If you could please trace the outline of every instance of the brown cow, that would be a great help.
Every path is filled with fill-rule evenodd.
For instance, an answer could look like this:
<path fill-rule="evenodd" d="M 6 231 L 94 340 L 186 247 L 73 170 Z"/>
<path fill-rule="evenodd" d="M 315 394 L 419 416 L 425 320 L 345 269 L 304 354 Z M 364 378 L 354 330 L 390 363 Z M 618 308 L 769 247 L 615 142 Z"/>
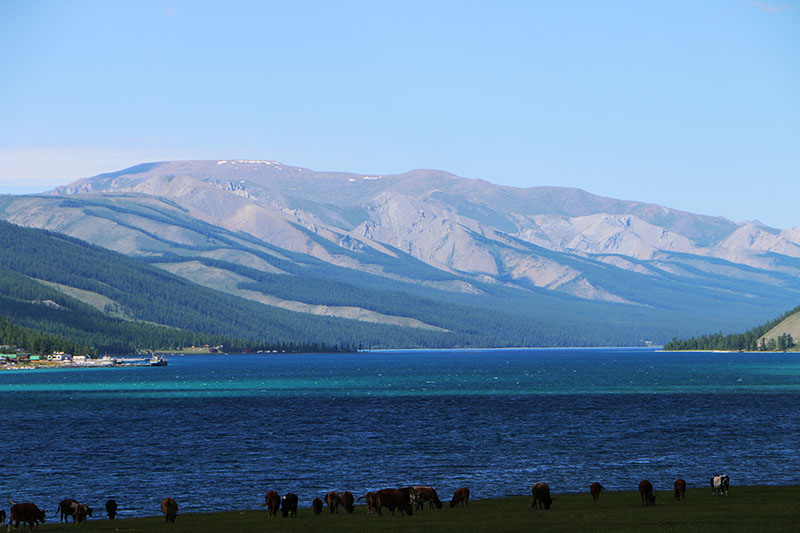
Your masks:
<path fill-rule="evenodd" d="M 266 506 L 268 509 L 268 516 L 271 518 L 276 516 L 280 508 L 280 504 L 281 500 L 279 495 L 275 490 L 271 490 L 266 493 L 265 498 L 265 502 L 261 505 L 262 507 Z"/>
<path fill-rule="evenodd" d="M 382 489 L 377 492 L 375 499 L 375 506 L 379 515 L 382 516 L 382 507 L 387 507 L 391 512 L 393 517 L 395 513 L 395 509 L 399 509 L 402 514 L 413 515 L 413 511 L 410 500 L 410 495 L 408 490 L 398 489 Z"/>
<path fill-rule="evenodd" d="M 425 501 L 429 503 L 429 508 L 431 508 L 435 505 L 437 509 L 442 509 L 442 502 L 439 500 L 438 495 L 435 489 L 431 487 L 421 486 L 411 486 L 410 490 L 412 502 L 416 503 L 416 510 L 423 509 Z"/>
<path fill-rule="evenodd" d="M 317 514 L 321 514 L 323 510 L 323 504 L 322 500 L 318 497 L 315 497 L 313 501 L 312 502 L 312 508 L 314 513 Z"/>
<path fill-rule="evenodd" d="M 675 500 L 680 501 L 685 500 L 686 484 L 685 480 L 679 477 L 674 483 L 674 492 L 673 496 Z"/>
<path fill-rule="evenodd" d="M 73 516 L 74 521 L 77 523 L 81 523 L 87 520 L 87 518 L 92 516 L 93 509 L 86 504 L 78 504 L 75 509 Z"/>
<path fill-rule="evenodd" d="M 642 480 L 639 485 L 638 489 L 640 494 L 642 505 L 643 506 L 655 505 L 656 496 L 653 492 L 653 485 L 647 480 Z"/>
<path fill-rule="evenodd" d="M 10 531 L 13 522 L 15 528 L 19 529 L 20 522 L 27 523 L 32 531 L 34 525 L 38 526 L 39 522 L 44 523 L 45 521 L 45 511 L 40 510 L 34 503 L 20 503 L 18 504 L 12 504 L 9 516 L 9 523 L 8 530 Z"/>
<path fill-rule="evenodd" d="M 71 499 L 63 499 L 59 504 L 58 511 L 56 511 L 60 513 L 60 523 L 68 522 L 68 517 L 73 517 L 73 521 L 75 520 L 74 516 L 75 510 L 79 503 L 77 500 Z"/>
<path fill-rule="evenodd" d="M 287 493 L 283 498 L 281 502 L 281 511 L 283 517 L 297 517 L 298 499 L 297 495 L 292 493 Z"/>
<path fill-rule="evenodd" d="M 165 522 L 175 523 L 176 518 L 178 509 L 178 505 L 174 499 L 170 497 L 162 499 L 161 506 L 161 511 L 165 516 Z"/>
<path fill-rule="evenodd" d="M 601 484 L 597 482 L 593 482 L 590 486 L 590 492 L 594 503 L 595 502 L 599 501 L 599 497 L 604 488 Z"/>
<path fill-rule="evenodd" d="M 105 509 L 107 513 L 109 519 L 113 520 L 116 516 L 118 507 L 116 501 L 110 498 L 105 504 Z"/>
<path fill-rule="evenodd" d="M 538 482 L 532 486 L 532 495 L 533 499 L 531 508 L 538 508 L 547 510 L 551 507 L 553 500 L 550 494 L 550 489 L 548 484 L 544 482 Z"/>
<path fill-rule="evenodd" d="M 470 494 L 470 489 L 466 487 L 463 487 L 456 490 L 450 503 L 450 507 L 453 508 L 459 503 L 463 503 L 467 508 Z"/>
<path fill-rule="evenodd" d="M 363 497 L 359 497 L 357 501 L 364 499 L 367 506 L 367 514 L 371 514 L 375 508 L 376 499 L 376 495 L 373 491 L 368 491 Z"/>
<path fill-rule="evenodd" d="M 326 494 L 325 501 L 329 508 L 329 514 L 333 514 L 334 512 L 337 514 L 339 513 L 338 508 L 340 501 L 340 497 L 337 491 L 331 491 Z"/>
<path fill-rule="evenodd" d="M 340 494 L 340 500 L 341 504 L 344 508 L 347 513 L 354 513 L 354 497 L 351 492 L 345 491 Z"/>

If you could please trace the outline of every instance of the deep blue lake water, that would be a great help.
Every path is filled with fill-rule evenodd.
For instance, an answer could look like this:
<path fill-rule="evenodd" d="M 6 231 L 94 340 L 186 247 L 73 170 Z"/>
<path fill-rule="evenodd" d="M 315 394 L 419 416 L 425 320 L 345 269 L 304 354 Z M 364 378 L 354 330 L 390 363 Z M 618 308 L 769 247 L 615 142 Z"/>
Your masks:
<path fill-rule="evenodd" d="M 0 396 L 5 413 L 2 428 L 0 496 L 38 503 L 52 513 L 61 499 L 71 497 L 100 507 L 107 498 L 117 499 L 125 516 L 158 514 L 159 500 L 170 494 L 184 510 L 257 508 L 268 489 L 299 494 L 302 507 L 329 490 L 349 490 L 358 496 L 369 490 L 413 484 L 433 485 L 447 499 L 458 486 L 471 486 L 473 499 L 528 493 L 533 482 L 547 481 L 554 492 L 587 491 L 591 481 L 600 481 L 608 490 L 635 489 L 640 479 L 651 479 L 657 491 L 670 489 L 675 478 L 684 477 L 691 486 L 706 486 L 714 473 L 728 473 L 733 484 L 800 484 L 800 354 L 669 353 L 631 349 L 421 351 L 347 354 L 172 356 L 167 367 L 0 372 Z"/>

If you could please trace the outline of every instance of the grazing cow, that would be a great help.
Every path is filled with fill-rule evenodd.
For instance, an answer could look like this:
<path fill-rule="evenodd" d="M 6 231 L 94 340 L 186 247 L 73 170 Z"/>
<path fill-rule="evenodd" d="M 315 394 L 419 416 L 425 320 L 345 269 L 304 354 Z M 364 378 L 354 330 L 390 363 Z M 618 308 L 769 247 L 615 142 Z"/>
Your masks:
<path fill-rule="evenodd" d="M 162 499 L 161 506 L 161 511 L 165 516 L 165 523 L 175 523 L 176 518 L 178 509 L 178 505 L 174 499 L 169 497 Z"/>
<path fill-rule="evenodd" d="M 38 530 L 38 523 L 45 523 L 45 511 L 41 510 L 33 503 L 20 503 L 18 504 L 12 504 L 10 511 L 8 531 L 10 531 L 13 523 L 16 529 L 19 529 L 20 522 L 27 523 L 32 531 L 35 524 Z"/>
<path fill-rule="evenodd" d="M 73 521 L 75 521 L 74 515 L 76 507 L 79 505 L 79 501 L 72 499 L 66 499 L 59 502 L 59 507 L 57 512 L 60 512 L 60 523 L 68 522 L 68 517 L 73 517 Z"/>
<path fill-rule="evenodd" d="M 725 475 L 717 475 L 713 477 L 712 476 L 711 480 L 712 494 L 719 496 L 727 496 L 730 485 L 730 480 L 729 476 Z"/>
<path fill-rule="evenodd" d="M 351 492 L 345 491 L 340 494 L 340 502 L 344 509 L 349 514 L 354 512 L 354 497 Z"/>
<path fill-rule="evenodd" d="M 314 513 L 317 514 L 321 514 L 323 510 L 323 504 L 322 500 L 318 497 L 315 497 L 313 501 L 312 502 L 312 508 Z"/>
<path fill-rule="evenodd" d="M 283 498 L 281 502 L 281 511 L 283 517 L 297 517 L 298 499 L 297 495 L 292 493 L 287 493 Z"/>
<path fill-rule="evenodd" d="M 402 514 L 413 515 L 413 509 L 410 500 L 410 491 L 401 489 L 382 489 L 377 492 L 375 504 L 378 514 L 382 517 L 382 507 L 387 507 L 391 512 L 393 517 L 395 513 L 395 509 L 399 509 Z"/>
<path fill-rule="evenodd" d="M 75 509 L 73 516 L 74 521 L 77 523 L 81 523 L 87 520 L 87 518 L 92 516 L 93 509 L 86 504 L 78 504 Z"/>
<path fill-rule="evenodd" d="M 435 505 L 437 509 L 442 509 L 442 502 L 440 501 L 436 492 L 432 487 L 420 486 L 412 486 L 410 489 L 411 501 L 416 504 L 416 510 L 423 509 L 425 501 L 429 503 L 429 508 L 431 508 Z"/>
<path fill-rule="evenodd" d="M 656 496 L 653 492 L 653 485 L 647 480 L 642 480 L 639 485 L 638 489 L 640 494 L 642 505 L 643 506 L 655 505 Z"/>
<path fill-rule="evenodd" d="M 538 508 L 547 510 L 551 507 L 553 500 L 550 494 L 550 489 L 548 484 L 544 482 L 538 482 L 532 486 L 532 495 L 533 499 L 531 507 L 536 508 L 538 503 Z"/>
<path fill-rule="evenodd" d="M 590 486 L 590 492 L 594 503 L 595 502 L 599 501 L 599 497 L 604 488 L 601 484 L 597 482 L 593 482 Z"/>
<path fill-rule="evenodd" d="M 678 501 L 682 501 L 685 500 L 686 486 L 686 482 L 683 478 L 678 478 L 674 483 L 674 489 L 673 498 Z"/>
<path fill-rule="evenodd" d="M 463 487 L 456 490 L 450 503 L 450 507 L 453 508 L 459 503 L 463 503 L 467 508 L 470 494 L 470 489 L 466 487 Z"/>
<path fill-rule="evenodd" d="M 265 498 L 265 502 L 261 505 L 262 507 L 266 506 L 268 509 L 268 516 L 271 518 L 276 516 L 280 508 L 281 499 L 278 493 L 273 490 L 271 490 L 266 493 Z"/>
<path fill-rule="evenodd" d="M 364 496 L 360 497 L 357 501 L 364 499 L 367 506 L 367 514 L 371 514 L 375 508 L 375 504 L 376 494 L 371 491 L 365 494 Z"/>
<path fill-rule="evenodd" d="M 116 516 L 118 507 L 116 501 L 110 498 L 105 504 L 105 509 L 107 513 L 109 519 L 113 520 Z"/>
<path fill-rule="evenodd" d="M 333 514 L 334 512 L 337 514 L 339 513 L 338 508 L 340 504 L 340 497 L 337 491 L 331 491 L 326 494 L 325 501 L 328 506 L 329 510 L 329 514 Z"/>

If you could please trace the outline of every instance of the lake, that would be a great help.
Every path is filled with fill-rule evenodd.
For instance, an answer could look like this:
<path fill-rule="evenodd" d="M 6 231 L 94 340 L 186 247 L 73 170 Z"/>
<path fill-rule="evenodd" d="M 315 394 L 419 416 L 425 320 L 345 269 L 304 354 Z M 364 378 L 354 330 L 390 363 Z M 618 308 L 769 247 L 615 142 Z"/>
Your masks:
<path fill-rule="evenodd" d="M 35 501 L 52 513 L 62 498 L 75 498 L 100 508 L 108 497 L 120 502 L 120 517 L 158 514 L 160 499 L 172 495 L 183 511 L 258 507 L 268 489 L 299 494 L 302 507 L 329 490 L 351 490 L 357 497 L 369 490 L 413 484 L 434 485 L 444 500 L 459 486 L 470 486 L 473 499 L 528 493 L 533 482 L 547 481 L 554 493 L 584 491 L 596 480 L 610 490 L 634 490 L 642 478 L 652 481 L 657 491 L 670 489 L 675 478 L 684 477 L 690 486 L 706 486 L 712 474 L 728 473 L 734 491 L 737 484 L 800 484 L 800 354 L 665 353 L 650 349 L 523 349 L 518 350 L 408 351 L 337 354 L 171 356 L 167 367 L 0 372 L 0 392 L 5 413 L 2 435 L 0 493 L 18 501 Z"/>

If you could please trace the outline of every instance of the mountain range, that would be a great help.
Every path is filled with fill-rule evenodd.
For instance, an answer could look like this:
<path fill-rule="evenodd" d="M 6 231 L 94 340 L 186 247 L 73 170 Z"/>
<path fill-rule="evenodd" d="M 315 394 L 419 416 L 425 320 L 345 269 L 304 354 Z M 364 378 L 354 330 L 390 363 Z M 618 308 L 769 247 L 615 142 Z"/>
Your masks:
<path fill-rule="evenodd" d="M 367 175 L 339 172 L 318 172 L 264 160 L 218 160 L 149 163 L 77 181 L 42 195 L 0 196 L 0 218 L 15 224 L 58 232 L 137 258 L 207 288 L 309 316 L 323 316 L 443 335 L 437 345 L 464 345 L 475 331 L 487 335 L 482 342 L 497 345 L 561 345 L 665 343 L 668 339 L 719 330 L 731 331 L 773 318 L 800 302 L 800 228 L 778 230 L 756 222 L 739 222 L 680 211 L 657 205 L 600 197 L 581 190 L 561 187 L 514 188 L 434 170 L 417 170 L 395 175 Z"/>

